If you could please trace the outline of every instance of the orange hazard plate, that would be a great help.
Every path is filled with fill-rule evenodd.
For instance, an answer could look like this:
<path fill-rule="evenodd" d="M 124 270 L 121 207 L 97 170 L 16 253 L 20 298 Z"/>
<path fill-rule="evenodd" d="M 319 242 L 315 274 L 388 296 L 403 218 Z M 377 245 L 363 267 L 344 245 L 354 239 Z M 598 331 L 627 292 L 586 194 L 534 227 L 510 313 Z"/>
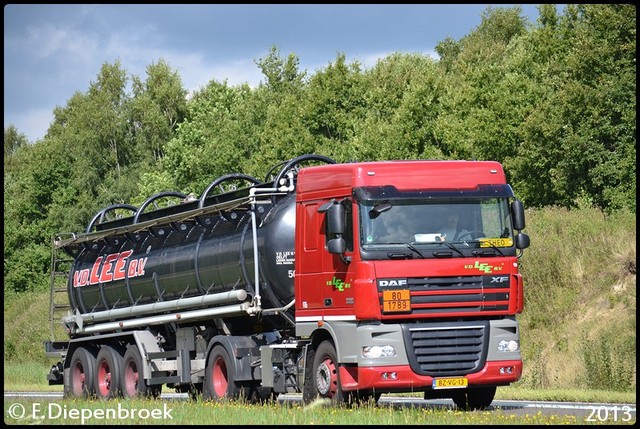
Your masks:
<path fill-rule="evenodd" d="M 411 312 L 410 291 L 405 289 L 400 290 L 383 290 L 383 312 Z"/>
<path fill-rule="evenodd" d="M 438 378 L 433 380 L 432 385 L 432 389 L 440 389 L 461 388 L 466 388 L 468 385 L 468 379 L 460 377 L 454 378 Z"/>

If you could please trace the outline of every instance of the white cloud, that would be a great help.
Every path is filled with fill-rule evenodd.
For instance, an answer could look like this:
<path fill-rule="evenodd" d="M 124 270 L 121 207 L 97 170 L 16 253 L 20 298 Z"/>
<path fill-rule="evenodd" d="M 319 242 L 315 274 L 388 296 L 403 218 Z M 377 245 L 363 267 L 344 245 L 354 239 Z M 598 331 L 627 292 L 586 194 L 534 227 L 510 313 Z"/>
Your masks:
<path fill-rule="evenodd" d="M 30 48 L 25 51 L 33 53 L 37 60 L 46 60 L 52 58 L 56 58 L 58 63 L 73 65 L 78 63 L 85 64 L 90 64 L 95 61 L 95 57 L 100 53 L 98 42 L 89 34 L 65 29 L 61 29 L 51 25 L 44 25 L 46 26 L 36 28 L 30 27 L 28 31 L 28 39 L 23 41 L 24 46 Z"/>
<path fill-rule="evenodd" d="M 153 63 L 157 63 L 161 59 L 167 62 L 171 69 L 176 70 L 182 80 L 183 85 L 188 91 L 192 92 L 206 86 L 208 82 L 214 79 L 221 82 L 225 80 L 232 86 L 246 83 L 256 87 L 262 76 L 253 58 L 222 59 L 218 62 L 207 61 L 207 56 L 204 52 L 167 49 L 150 46 L 149 40 L 159 39 L 151 26 L 146 29 L 152 34 L 147 34 L 143 31 L 138 33 L 116 33 L 110 37 L 104 50 L 104 55 L 114 60 L 119 59 L 123 68 L 128 72 L 137 76 L 142 80 L 146 80 L 146 68 Z"/>

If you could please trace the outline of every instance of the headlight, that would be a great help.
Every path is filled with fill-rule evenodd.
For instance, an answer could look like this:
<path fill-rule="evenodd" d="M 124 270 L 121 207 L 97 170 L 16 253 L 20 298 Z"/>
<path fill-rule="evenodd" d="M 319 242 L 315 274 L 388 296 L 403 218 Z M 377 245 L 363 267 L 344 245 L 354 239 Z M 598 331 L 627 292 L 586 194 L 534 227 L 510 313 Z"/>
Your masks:
<path fill-rule="evenodd" d="M 367 346 L 363 347 L 362 352 L 363 357 L 367 358 L 371 358 L 390 357 L 396 355 L 394 346 L 388 345 L 384 345 L 382 346 Z"/>
<path fill-rule="evenodd" d="M 518 342 L 514 340 L 501 340 L 498 344 L 498 351 L 505 352 L 514 352 L 518 350 L 519 346 Z"/>

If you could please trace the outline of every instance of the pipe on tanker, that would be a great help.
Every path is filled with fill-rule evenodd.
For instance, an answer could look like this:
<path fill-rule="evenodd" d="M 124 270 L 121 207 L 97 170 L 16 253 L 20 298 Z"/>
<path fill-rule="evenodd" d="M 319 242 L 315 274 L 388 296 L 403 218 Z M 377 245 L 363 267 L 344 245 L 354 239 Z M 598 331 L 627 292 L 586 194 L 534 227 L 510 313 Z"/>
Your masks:
<path fill-rule="evenodd" d="M 93 325 L 86 327 L 81 327 L 71 332 L 76 334 L 88 334 L 125 329 L 144 327 L 161 324 L 187 322 L 204 319 L 214 316 L 229 316 L 243 314 L 247 314 L 248 303 L 241 303 L 241 304 L 222 307 L 208 308 L 182 313 L 177 313 L 139 318 Z"/>
<path fill-rule="evenodd" d="M 188 298 L 184 298 L 168 301 L 162 301 L 149 304 L 127 307 L 91 313 L 87 313 L 69 317 L 66 321 L 74 322 L 81 327 L 85 324 L 123 317 L 157 313 L 165 311 L 176 311 L 185 308 L 216 304 L 226 303 L 236 301 L 244 301 L 247 297 L 247 291 L 242 289 L 232 291 Z"/>

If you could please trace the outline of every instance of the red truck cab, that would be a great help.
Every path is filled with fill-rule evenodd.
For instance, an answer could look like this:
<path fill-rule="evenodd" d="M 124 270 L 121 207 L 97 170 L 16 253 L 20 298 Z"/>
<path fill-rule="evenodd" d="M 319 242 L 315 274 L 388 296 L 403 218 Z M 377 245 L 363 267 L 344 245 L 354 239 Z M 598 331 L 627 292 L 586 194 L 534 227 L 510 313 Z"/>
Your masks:
<path fill-rule="evenodd" d="M 523 310 L 523 283 L 516 261 L 529 242 L 528 236 L 520 231 L 525 227 L 522 204 L 515 199 L 500 163 L 487 161 L 389 161 L 378 162 L 322 165 L 299 170 L 296 184 L 295 301 L 296 335 L 311 338 L 316 350 L 329 354 L 327 360 L 314 355 L 312 383 L 322 383 L 323 374 L 328 384 L 336 384 L 337 393 L 344 396 L 377 397 L 382 393 L 424 391 L 425 398 L 450 397 L 461 408 L 481 408 L 491 404 L 496 387 L 517 381 L 521 377 L 522 367 L 518 324 L 514 317 Z M 324 341 L 334 346 L 327 351 L 318 345 Z M 457 225 L 451 226 L 450 218 L 457 218 Z"/>

